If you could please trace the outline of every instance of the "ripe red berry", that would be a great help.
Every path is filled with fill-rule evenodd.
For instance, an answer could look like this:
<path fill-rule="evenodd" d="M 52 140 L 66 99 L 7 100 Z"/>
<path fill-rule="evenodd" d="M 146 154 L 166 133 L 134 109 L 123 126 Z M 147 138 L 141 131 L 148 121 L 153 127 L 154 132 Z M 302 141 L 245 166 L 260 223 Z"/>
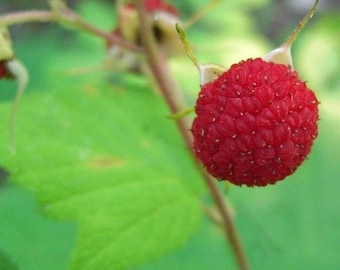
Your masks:
<path fill-rule="evenodd" d="M 151 22 L 150 27 L 156 42 L 159 48 L 166 57 L 173 57 L 183 54 L 182 45 L 177 35 L 174 25 L 181 20 L 177 8 L 164 0 L 143 0 L 143 2 L 147 16 Z M 141 46 L 143 33 L 141 31 L 135 3 L 130 3 L 117 5 L 118 23 L 112 31 L 115 35 L 120 37 L 125 40 L 138 46 Z M 118 70 L 128 70 L 134 72 L 144 72 L 149 73 L 144 62 L 140 56 L 135 53 L 130 51 L 125 48 L 120 46 L 115 41 L 108 41 L 107 44 L 108 54 L 107 63 L 111 64 L 111 66 Z"/>
<path fill-rule="evenodd" d="M 6 73 L 6 69 L 4 65 L 4 63 L 2 60 L 0 63 L 0 79 L 4 77 L 5 77 Z"/>
<path fill-rule="evenodd" d="M 144 0 L 144 4 L 147 11 L 148 12 L 150 13 L 160 11 L 167 12 L 176 16 L 180 15 L 179 14 L 177 9 L 172 5 L 163 0 Z M 134 3 L 127 3 L 125 7 L 133 9 L 135 9 L 135 7 Z"/>
<path fill-rule="evenodd" d="M 6 61 L 0 61 L 0 79 L 5 78 L 11 78 L 12 76 L 8 69 L 6 65 Z"/>
<path fill-rule="evenodd" d="M 306 83 L 300 80 L 296 71 L 285 65 L 268 62 L 256 57 L 231 66 L 229 70 L 220 75 L 217 79 L 202 86 L 197 101 L 195 109 L 197 115 L 193 122 L 192 131 L 194 139 L 194 149 L 196 154 L 211 175 L 222 180 L 227 180 L 237 185 L 258 186 L 263 186 L 274 183 L 293 173 L 311 151 L 312 144 L 318 133 L 317 123 L 318 117 L 318 102 L 313 92 L 307 88 Z"/>

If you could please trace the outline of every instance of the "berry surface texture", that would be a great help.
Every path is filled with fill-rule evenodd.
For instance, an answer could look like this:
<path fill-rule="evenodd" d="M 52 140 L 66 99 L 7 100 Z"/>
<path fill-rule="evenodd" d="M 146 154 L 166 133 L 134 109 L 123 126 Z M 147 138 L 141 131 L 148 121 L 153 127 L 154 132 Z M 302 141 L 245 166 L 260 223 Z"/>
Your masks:
<path fill-rule="evenodd" d="M 236 185 L 259 186 L 264 186 L 275 183 L 292 174 L 305 159 L 310 152 L 314 140 L 318 134 L 318 101 L 315 95 L 299 77 L 297 72 L 288 66 L 265 61 L 260 58 L 245 60 L 233 65 L 216 79 L 202 86 L 195 107 L 196 116 L 193 122 L 192 131 L 194 139 L 194 152 L 210 174 L 220 180 L 227 180 Z"/>

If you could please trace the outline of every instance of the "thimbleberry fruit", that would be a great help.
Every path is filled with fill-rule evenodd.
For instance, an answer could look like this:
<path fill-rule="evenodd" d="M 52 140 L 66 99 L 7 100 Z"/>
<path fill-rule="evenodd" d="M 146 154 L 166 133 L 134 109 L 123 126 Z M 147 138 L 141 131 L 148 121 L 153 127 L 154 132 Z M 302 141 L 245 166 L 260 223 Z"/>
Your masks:
<path fill-rule="evenodd" d="M 180 21 L 180 15 L 176 7 L 164 0 L 142 0 L 146 12 L 146 16 L 150 22 L 150 29 L 161 52 L 168 58 L 177 56 L 183 54 L 182 45 L 177 35 L 174 25 Z M 118 22 L 112 31 L 114 35 L 123 39 L 134 45 L 142 46 L 142 36 L 145 34 L 140 30 L 139 18 L 135 3 L 130 1 L 132 3 L 121 3 L 117 5 Z M 141 73 L 150 74 L 147 65 L 140 55 L 126 49 L 115 42 L 111 40 L 107 42 L 107 53 L 108 51 L 107 62 L 108 66 L 118 70 L 127 70 L 136 73 Z"/>
<path fill-rule="evenodd" d="M 227 180 L 237 185 L 258 186 L 263 186 L 274 183 L 293 173 L 309 154 L 314 140 L 318 134 L 317 122 L 318 118 L 318 102 L 314 94 L 299 77 L 297 72 L 286 65 L 267 62 L 259 58 L 239 62 L 231 66 L 231 68 L 212 81 L 207 83 L 201 87 L 196 104 L 195 111 L 197 115 L 193 122 L 192 131 L 194 139 L 194 149 L 198 158 L 204 165 L 209 173 L 218 179 Z"/>
<path fill-rule="evenodd" d="M 11 78 L 12 76 L 10 72 L 9 73 L 8 69 L 6 65 L 6 61 L 0 61 L 0 79 L 5 78 Z"/>
<path fill-rule="evenodd" d="M 147 12 L 155 12 L 160 11 L 167 12 L 174 15 L 178 16 L 178 10 L 172 5 L 168 3 L 163 0 L 144 0 L 144 4 Z M 135 9 L 135 7 L 134 3 L 129 3 L 125 5 L 128 8 Z"/>

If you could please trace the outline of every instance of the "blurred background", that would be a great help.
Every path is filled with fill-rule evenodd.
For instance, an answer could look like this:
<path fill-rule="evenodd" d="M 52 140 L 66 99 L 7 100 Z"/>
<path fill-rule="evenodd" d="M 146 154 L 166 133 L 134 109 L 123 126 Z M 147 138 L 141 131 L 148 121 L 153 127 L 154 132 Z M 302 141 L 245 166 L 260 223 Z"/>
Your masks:
<path fill-rule="evenodd" d="M 232 187 L 228 194 L 230 200 L 235 207 L 237 224 L 253 269 L 290 269 L 327 270 L 340 269 L 340 213 L 340 131 L 338 127 L 340 122 L 340 2 L 336 0 L 320 0 L 318 11 L 293 45 L 293 61 L 302 79 L 308 81 L 309 87 L 315 91 L 320 101 L 320 134 L 309 160 L 288 180 L 265 189 Z M 199 59 L 203 62 L 219 64 L 228 67 L 233 63 L 251 57 L 259 57 L 282 44 L 313 4 L 313 0 L 246 0 L 232 1 L 222 0 L 219 6 L 211 11 L 186 32 Z M 76 232 L 74 223 L 58 222 L 43 217 L 36 211 L 34 199 L 30 193 L 8 182 L 8 174 L 4 168 L 0 168 L 0 263 L 0 270 L 10 269 L 31 270 L 41 269 L 65 270 L 69 263 Z M 110 80 L 114 83 L 122 83 L 118 78 L 111 74 L 97 72 L 83 76 L 66 76 L 67 70 L 85 66 L 97 66 L 105 57 L 105 43 L 87 34 L 66 30 L 57 25 L 31 23 L 10 27 L 17 56 L 26 64 L 30 72 L 31 79 L 27 95 L 34 91 L 47 91 L 64 83 L 73 84 L 99 78 Z M 234 269 L 225 262 L 233 262 L 229 249 L 220 230 L 205 219 L 201 227 L 184 248 L 165 256 L 158 261 L 136 268 L 142 270 L 163 269 L 204 270 L 212 267 L 216 270 Z M 111 30 L 115 24 L 114 1 L 94 0 L 80 0 L 67 2 L 88 21 L 105 30 Z M 189 103 L 193 103 L 196 98 L 198 74 L 190 61 L 185 56 L 170 60 L 171 67 L 184 91 Z M 16 11 L 48 8 L 46 1 L 0 0 L 0 15 Z M 180 10 L 184 21 L 210 1 L 171 1 Z M 16 87 L 10 82 L 0 81 L 0 103 L 13 99 Z"/>

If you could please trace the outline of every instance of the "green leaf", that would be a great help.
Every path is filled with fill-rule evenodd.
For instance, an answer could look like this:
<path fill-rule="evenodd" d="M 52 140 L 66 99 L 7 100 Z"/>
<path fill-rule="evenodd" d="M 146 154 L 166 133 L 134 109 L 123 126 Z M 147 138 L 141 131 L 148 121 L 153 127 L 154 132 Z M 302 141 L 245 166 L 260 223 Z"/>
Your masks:
<path fill-rule="evenodd" d="M 0 269 L 3 270 L 18 270 L 18 269 L 17 265 L 12 262 L 4 252 L 0 250 Z"/>
<path fill-rule="evenodd" d="M 110 30 L 112 29 L 115 22 L 116 10 L 116 6 L 114 3 L 110 2 L 106 3 L 107 2 L 101 2 L 93 1 L 85 0 L 87 1 L 82 1 L 78 3 L 77 4 L 77 10 L 82 17 L 93 24 L 97 27 L 101 29 L 105 29 Z"/>
<path fill-rule="evenodd" d="M 21 184 L 32 191 L 40 203 L 41 211 L 51 217 L 63 220 L 75 220 L 79 226 L 76 244 L 70 269 L 124 269 L 156 258 L 167 252 L 183 245 L 198 226 L 201 214 L 198 196 L 202 190 L 201 182 L 191 159 L 175 128 L 175 123 L 167 118 L 168 112 L 161 99 L 153 95 L 146 89 L 137 88 L 122 91 L 105 84 L 100 86 L 86 85 L 77 89 L 64 89 L 25 97 L 18 111 L 17 132 L 17 153 L 14 157 L 5 149 L 6 143 L 2 144 L 0 163 L 9 169 L 12 176 L 11 181 Z M 9 104 L 0 106 L 3 123 L 9 112 Z M 7 142 L 6 131 L 6 125 L 2 123 L 1 142 Z"/>
<path fill-rule="evenodd" d="M 36 212 L 36 205 L 33 197 L 31 193 L 24 189 L 12 184 L 5 184 L 0 187 L 0 250 L 4 250 L 9 257 L 17 264 L 18 269 L 23 270 L 34 270 L 38 269 L 59 270 L 65 270 L 70 261 L 70 254 L 75 241 L 75 224 L 70 222 L 62 222 L 56 221 L 43 217 Z"/>

